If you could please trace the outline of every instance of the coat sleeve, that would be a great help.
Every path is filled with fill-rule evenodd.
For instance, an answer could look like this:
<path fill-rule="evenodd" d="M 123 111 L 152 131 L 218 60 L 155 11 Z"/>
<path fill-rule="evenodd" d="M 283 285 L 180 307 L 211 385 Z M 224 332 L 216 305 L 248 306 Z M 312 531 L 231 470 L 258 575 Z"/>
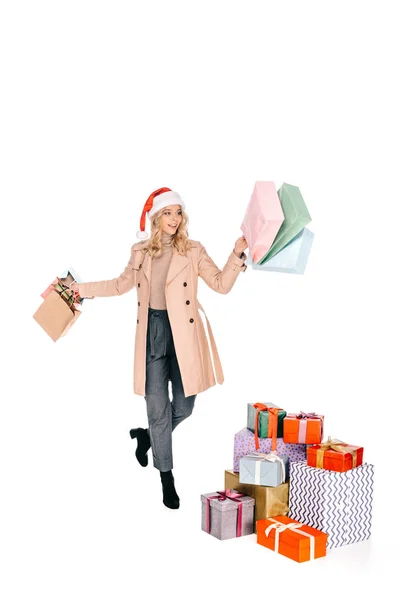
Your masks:
<path fill-rule="evenodd" d="M 132 246 L 130 259 L 123 272 L 117 277 L 113 279 L 94 282 L 83 283 L 79 283 L 79 294 L 82 298 L 105 297 L 120 295 L 130 291 L 136 284 L 137 269 L 135 263 L 134 265 L 136 253 L 133 246 Z"/>
<path fill-rule="evenodd" d="M 207 253 L 204 247 L 199 243 L 198 274 L 210 288 L 219 293 L 224 294 L 228 293 L 232 288 L 240 272 L 243 272 L 248 268 L 244 263 L 247 257 L 244 253 L 244 259 L 238 257 L 233 250 L 230 255 L 227 262 L 221 271 Z"/>

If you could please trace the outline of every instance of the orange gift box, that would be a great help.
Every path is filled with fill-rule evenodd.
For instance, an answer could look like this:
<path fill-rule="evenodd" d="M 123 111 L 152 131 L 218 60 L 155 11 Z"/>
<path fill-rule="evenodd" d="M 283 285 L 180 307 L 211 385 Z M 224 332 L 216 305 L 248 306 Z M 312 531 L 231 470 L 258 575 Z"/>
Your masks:
<path fill-rule="evenodd" d="M 318 444 L 307 448 L 307 462 L 308 466 L 340 472 L 345 472 L 363 464 L 363 447 L 349 445 L 339 440 L 332 440 L 329 437 L 327 443 Z"/>
<path fill-rule="evenodd" d="M 298 414 L 287 414 L 283 421 L 283 439 L 284 443 L 297 444 L 317 444 L 322 442 L 323 434 L 324 416 L 313 413 L 307 413 L 301 412 Z"/>
<path fill-rule="evenodd" d="M 326 547 L 328 538 L 328 534 L 307 525 L 298 522 L 286 516 L 283 515 L 256 521 L 257 537 L 257 543 L 266 547 L 298 562 L 303 562 L 326 556 Z"/>

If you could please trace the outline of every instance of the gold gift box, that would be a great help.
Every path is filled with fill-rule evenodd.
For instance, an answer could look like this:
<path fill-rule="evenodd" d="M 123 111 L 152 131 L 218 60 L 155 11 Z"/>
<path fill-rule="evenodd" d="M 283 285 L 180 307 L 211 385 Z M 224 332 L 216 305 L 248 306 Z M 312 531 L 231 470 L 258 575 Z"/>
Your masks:
<path fill-rule="evenodd" d="M 287 482 L 275 487 L 257 485 L 253 484 L 244 484 L 239 482 L 239 473 L 229 470 L 225 470 L 225 485 L 224 489 L 234 489 L 255 499 L 255 514 L 254 531 L 256 534 L 256 521 L 259 520 L 281 515 L 287 515 L 289 511 L 289 483 Z"/>

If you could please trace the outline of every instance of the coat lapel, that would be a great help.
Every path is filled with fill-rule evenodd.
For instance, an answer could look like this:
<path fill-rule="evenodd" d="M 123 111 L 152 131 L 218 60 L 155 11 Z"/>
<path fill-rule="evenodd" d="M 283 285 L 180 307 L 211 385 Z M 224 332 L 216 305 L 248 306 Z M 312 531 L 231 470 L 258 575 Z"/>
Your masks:
<path fill-rule="evenodd" d="M 181 255 L 174 249 L 171 259 L 168 272 L 167 274 L 166 285 L 169 285 L 172 281 L 189 263 L 189 257 Z"/>
<path fill-rule="evenodd" d="M 149 286 L 150 288 L 151 274 L 151 266 L 152 260 L 147 251 L 145 255 L 142 266 L 143 271 L 148 281 Z"/>

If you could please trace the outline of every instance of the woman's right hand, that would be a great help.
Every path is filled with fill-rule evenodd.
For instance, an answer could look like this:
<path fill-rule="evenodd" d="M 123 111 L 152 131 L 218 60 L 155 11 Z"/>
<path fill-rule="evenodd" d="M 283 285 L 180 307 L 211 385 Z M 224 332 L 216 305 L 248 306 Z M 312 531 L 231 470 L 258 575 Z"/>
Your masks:
<path fill-rule="evenodd" d="M 69 289 L 71 289 L 74 293 L 75 296 L 78 296 L 82 298 L 82 297 L 79 291 L 79 285 L 78 283 L 74 281 L 69 285 Z M 88 297 L 89 299 L 93 299 L 94 297 L 93 295 L 92 297 Z"/>
<path fill-rule="evenodd" d="M 75 281 L 68 285 L 68 289 L 72 291 L 73 292 L 74 300 L 75 301 L 77 301 L 80 296 L 79 291 L 79 284 Z"/>

